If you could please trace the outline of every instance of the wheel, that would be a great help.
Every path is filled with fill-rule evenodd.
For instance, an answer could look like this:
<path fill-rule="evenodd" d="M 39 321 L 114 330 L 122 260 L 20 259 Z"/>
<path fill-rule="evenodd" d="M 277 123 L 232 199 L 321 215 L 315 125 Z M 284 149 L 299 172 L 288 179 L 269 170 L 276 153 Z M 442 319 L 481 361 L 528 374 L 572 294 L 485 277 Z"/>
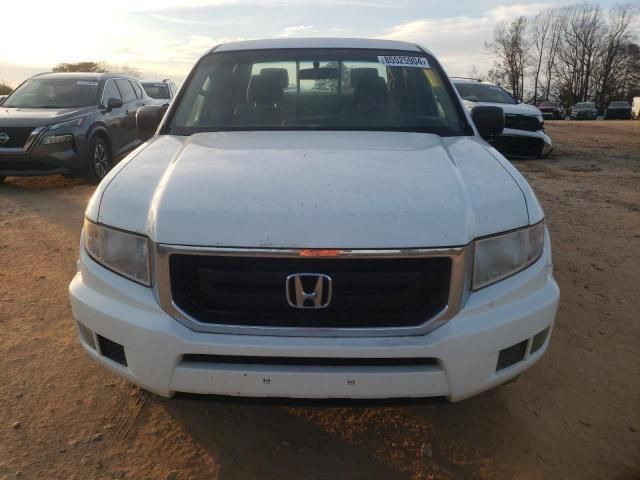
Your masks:
<path fill-rule="evenodd" d="M 96 136 L 91 140 L 88 152 L 86 178 L 90 183 L 97 184 L 104 178 L 111 168 L 112 166 L 111 156 L 109 147 L 106 141 L 101 138 Z"/>

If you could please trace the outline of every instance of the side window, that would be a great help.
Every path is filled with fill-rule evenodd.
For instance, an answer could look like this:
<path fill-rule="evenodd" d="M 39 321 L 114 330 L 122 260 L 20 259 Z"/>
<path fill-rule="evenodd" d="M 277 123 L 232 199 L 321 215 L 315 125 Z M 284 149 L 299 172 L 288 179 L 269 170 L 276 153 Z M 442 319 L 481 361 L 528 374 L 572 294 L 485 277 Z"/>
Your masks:
<path fill-rule="evenodd" d="M 136 94 L 131 84 L 128 80 L 124 79 L 117 79 L 115 81 L 122 95 L 123 102 L 126 103 L 136 100 Z"/>
<path fill-rule="evenodd" d="M 106 106 L 110 98 L 122 99 L 120 93 L 113 79 L 108 79 L 105 84 L 103 91 L 102 99 L 101 103 Z"/>
<path fill-rule="evenodd" d="M 143 98 L 143 95 L 141 85 L 140 87 L 139 82 L 133 80 L 129 80 L 132 85 L 136 94 L 137 98 Z"/>

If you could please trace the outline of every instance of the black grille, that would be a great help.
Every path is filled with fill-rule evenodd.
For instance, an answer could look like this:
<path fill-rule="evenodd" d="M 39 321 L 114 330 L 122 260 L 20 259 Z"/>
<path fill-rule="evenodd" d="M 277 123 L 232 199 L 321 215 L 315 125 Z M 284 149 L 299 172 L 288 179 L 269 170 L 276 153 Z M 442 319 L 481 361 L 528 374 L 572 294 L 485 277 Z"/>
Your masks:
<path fill-rule="evenodd" d="M 33 130 L 33 127 L 0 127 L 0 134 L 4 133 L 9 136 L 9 140 L 5 143 L 0 143 L 0 148 L 23 148 L 27 141 L 30 135 Z"/>
<path fill-rule="evenodd" d="M 537 131 L 542 129 L 543 125 L 537 118 L 533 116 L 521 115 L 505 114 L 505 128 L 529 131 Z"/>
<path fill-rule="evenodd" d="M 201 354 L 187 354 L 183 356 L 183 362 L 194 363 L 236 365 L 251 365 L 304 366 L 333 367 L 347 367 L 351 366 L 366 367 L 401 367 L 424 366 L 434 366 L 438 364 L 437 359 L 428 357 L 410 358 L 399 357 L 389 358 L 374 357 L 370 358 L 308 357 L 266 357 L 244 356 L 228 356 Z"/>
<path fill-rule="evenodd" d="M 538 138 L 524 137 L 518 137 L 499 135 L 491 139 L 490 142 L 495 148 L 508 157 L 518 157 L 537 158 L 541 156 L 544 145 L 544 141 Z"/>
<path fill-rule="evenodd" d="M 281 327 L 345 328 L 405 327 L 422 324 L 447 306 L 451 271 L 450 258 L 380 259 L 257 258 L 187 255 L 178 254 L 170 257 L 171 284 L 173 300 L 179 308 L 200 322 L 233 325 Z M 331 276 L 333 293 L 329 307 L 321 309 L 299 309 L 291 307 L 287 301 L 285 284 L 287 276 L 298 273 L 316 273 Z"/>

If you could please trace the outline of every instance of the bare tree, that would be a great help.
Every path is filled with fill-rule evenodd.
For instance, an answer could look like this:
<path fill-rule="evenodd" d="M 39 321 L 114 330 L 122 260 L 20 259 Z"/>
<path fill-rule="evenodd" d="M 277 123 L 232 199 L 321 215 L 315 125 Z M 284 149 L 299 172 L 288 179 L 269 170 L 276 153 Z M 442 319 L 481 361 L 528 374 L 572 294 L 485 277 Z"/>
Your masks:
<path fill-rule="evenodd" d="M 470 78 L 475 79 L 482 80 L 482 75 L 479 71 L 476 65 L 471 65 L 471 67 L 468 73 L 467 72 L 467 77 Z"/>
<path fill-rule="evenodd" d="M 603 22 L 601 9 L 597 6 L 585 4 L 569 7 L 565 10 L 566 24 L 563 34 L 562 48 L 558 52 L 559 63 L 557 73 L 559 77 L 560 89 L 565 96 L 571 97 L 573 102 L 591 100 L 594 96 L 594 72 L 603 44 L 603 38 L 605 31 L 605 26 Z"/>
<path fill-rule="evenodd" d="M 562 10 L 556 8 L 553 13 L 549 36 L 548 48 L 545 60 L 545 68 L 544 66 L 546 84 L 545 86 L 543 95 L 547 101 L 550 97 L 552 80 L 556 65 L 559 50 L 562 48 L 562 44 L 563 34 L 566 27 L 566 16 L 562 14 Z"/>
<path fill-rule="evenodd" d="M 493 41 L 485 44 L 485 48 L 494 59 L 494 67 L 485 75 L 488 80 L 508 86 L 517 97 L 523 98 L 527 87 L 526 98 L 534 102 L 554 97 L 566 104 L 572 104 L 579 101 L 594 100 L 602 109 L 610 100 L 640 96 L 640 46 L 633 26 L 640 12 L 640 5 L 620 4 L 611 7 L 606 14 L 596 5 L 584 3 L 568 7 L 545 10 L 528 20 L 524 17 L 518 17 L 509 22 L 501 22 L 495 27 Z M 522 37 L 527 25 L 526 38 Z"/>
<path fill-rule="evenodd" d="M 533 89 L 533 103 L 537 105 L 538 99 L 538 94 L 541 72 L 544 60 L 548 53 L 551 33 L 554 17 L 554 10 L 548 9 L 537 14 L 530 23 L 530 43 L 532 47 L 531 55 L 534 68 L 532 74 L 534 84 Z"/>
<path fill-rule="evenodd" d="M 485 48 L 496 60 L 495 69 L 497 74 L 505 77 L 513 94 L 518 98 L 523 98 L 524 94 L 525 73 L 529 58 L 528 53 L 528 41 L 526 35 L 527 19 L 524 15 L 514 19 L 511 23 L 499 22 L 495 28 L 493 42 L 489 43 L 485 43 Z"/>
<path fill-rule="evenodd" d="M 627 68 L 628 52 L 627 48 L 632 38 L 630 26 L 634 16 L 635 7 L 630 4 L 622 4 L 610 8 L 608 16 L 608 28 L 606 33 L 598 70 L 598 80 L 596 100 L 598 104 L 604 106 L 615 94 L 622 84 L 626 83 L 630 73 Z"/>
<path fill-rule="evenodd" d="M 103 61 L 99 63 L 102 69 L 103 67 L 103 71 L 108 72 L 119 73 L 139 78 L 141 77 L 141 73 L 138 68 L 127 64 L 116 64 L 108 63 Z"/>

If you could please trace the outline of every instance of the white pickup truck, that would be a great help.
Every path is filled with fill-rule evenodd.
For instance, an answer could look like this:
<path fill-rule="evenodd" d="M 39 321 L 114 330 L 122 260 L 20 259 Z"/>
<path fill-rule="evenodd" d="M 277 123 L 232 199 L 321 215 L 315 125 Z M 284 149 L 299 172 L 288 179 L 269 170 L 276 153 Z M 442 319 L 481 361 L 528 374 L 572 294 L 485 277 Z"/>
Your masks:
<path fill-rule="evenodd" d="M 505 120 L 501 108 L 481 105 L 468 112 L 434 55 L 417 45 L 395 41 L 354 39 L 279 39 L 222 44 L 197 62 L 170 108 L 149 105 L 138 112 L 139 129 L 156 135 L 117 165 L 99 185 L 88 206 L 82 234 L 78 272 L 70 286 L 71 303 L 82 346 L 93 359 L 141 387 L 166 397 L 178 392 L 270 397 L 361 398 L 445 396 L 453 402 L 488 389 L 517 375 L 541 358 L 548 345 L 560 294 L 552 272 L 551 245 L 542 210 L 528 183 L 504 157 L 482 139 L 501 133 Z"/>

